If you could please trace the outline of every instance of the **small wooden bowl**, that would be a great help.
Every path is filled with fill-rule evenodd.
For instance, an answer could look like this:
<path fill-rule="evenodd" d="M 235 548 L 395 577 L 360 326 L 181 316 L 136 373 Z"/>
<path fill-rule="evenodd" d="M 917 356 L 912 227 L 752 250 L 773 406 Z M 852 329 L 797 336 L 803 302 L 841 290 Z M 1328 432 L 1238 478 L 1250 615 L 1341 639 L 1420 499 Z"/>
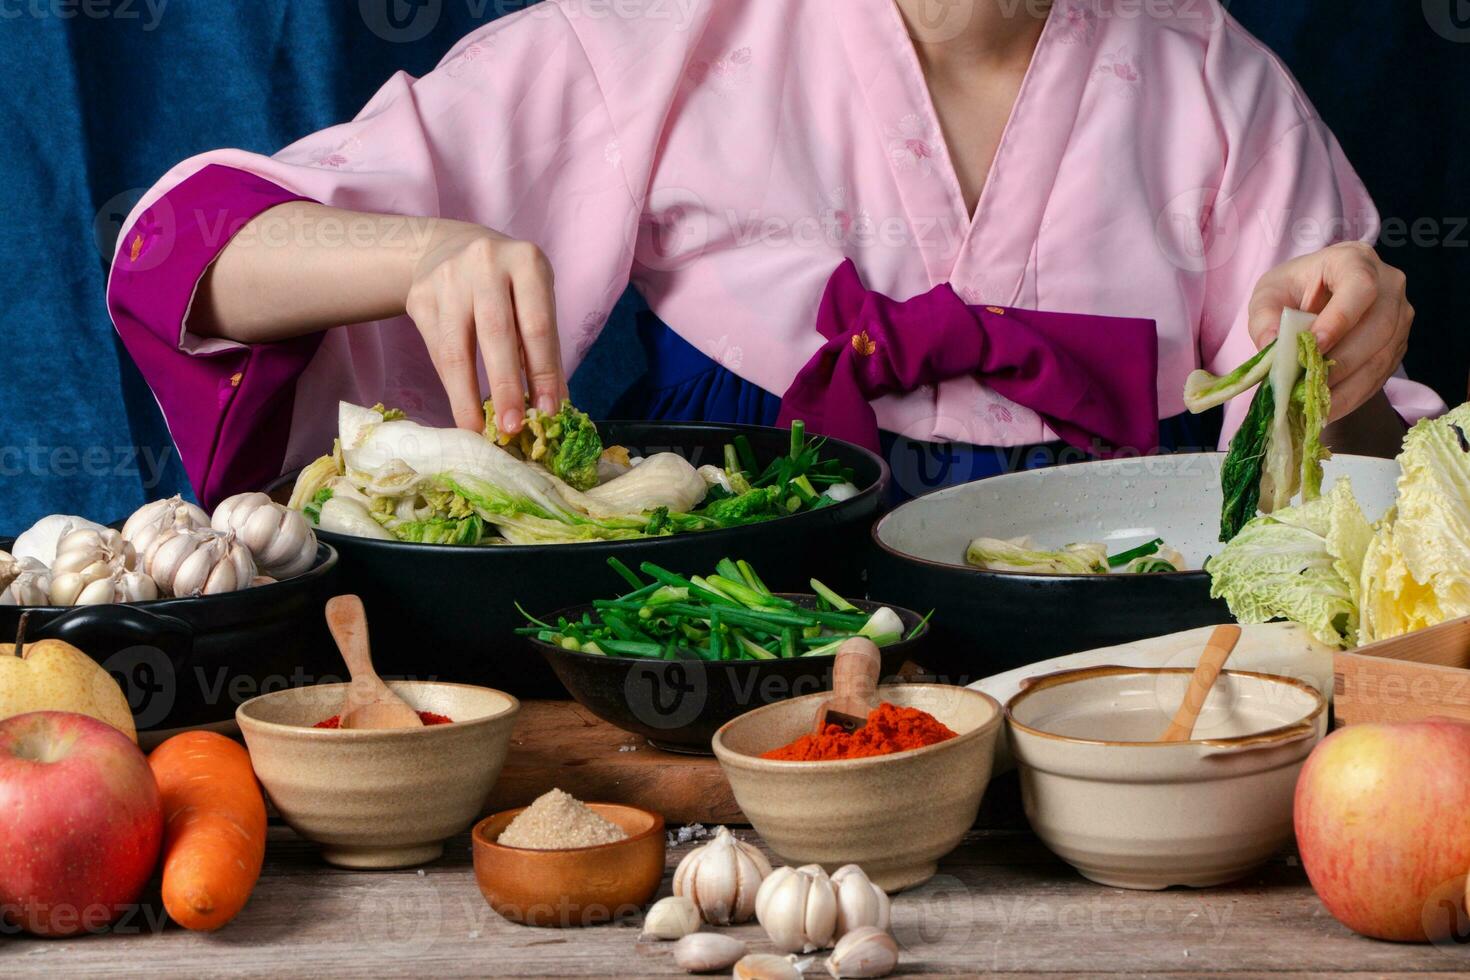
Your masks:
<path fill-rule="evenodd" d="M 502 832 L 524 808 L 504 811 L 481 820 L 472 830 L 474 871 L 480 890 L 494 911 L 512 922 L 535 927 L 568 928 L 594 925 L 637 913 L 652 899 L 662 882 L 667 854 L 663 819 L 659 814 L 632 806 L 591 803 L 588 807 L 629 834 L 628 838 L 614 843 L 574 849 L 540 850 L 509 847 L 495 843 Z"/>

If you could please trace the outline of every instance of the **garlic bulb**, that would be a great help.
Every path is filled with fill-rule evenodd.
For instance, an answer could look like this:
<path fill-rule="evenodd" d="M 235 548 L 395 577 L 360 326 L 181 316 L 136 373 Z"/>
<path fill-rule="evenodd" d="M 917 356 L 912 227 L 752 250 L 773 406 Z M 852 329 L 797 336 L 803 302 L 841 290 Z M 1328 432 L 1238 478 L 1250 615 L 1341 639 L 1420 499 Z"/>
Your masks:
<path fill-rule="evenodd" d="M 0 551 L 0 594 L 5 593 L 11 585 L 23 572 L 20 564 L 9 552 Z"/>
<path fill-rule="evenodd" d="M 88 528 L 99 531 L 107 530 L 101 525 L 78 516 L 62 515 L 52 515 L 42 519 L 18 536 L 10 551 L 16 559 L 23 562 L 32 559 L 49 568 L 54 561 L 60 539 L 74 530 Z"/>
<path fill-rule="evenodd" d="M 276 503 L 265 493 L 254 492 L 237 495 L 224 500 L 215 511 L 210 525 L 217 532 L 234 532 L 242 544 L 249 549 L 261 572 L 278 580 L 293 578 L 307 571 L 315 561 L 317 544 L 314 533 L 303 514 Z"/>
<path fill-rule="evenodd" d="M 886 930 L 871 926 L 863 926 L 847 934 L 839 941 L 825 964 L 830 975 L 838 980 L 886 977 L 896 968 L 899 956 L 897 943 Z"/>
<path fill-rule="evenodd" d="M 745 956 L 748 950 L 746 943 L 733 937 L 714 933 L 693 933 L 682 938 L 674 945 L 673 958 L 676 965 L 688 972 L 702 973 L 728 969 Z"/>
<path fill-rule="evenodd" d="M 673 877 L 673 893 L 691 899 L 706 922 L 719 927 L 746 922 L 755 914 L 757 893 L 763 880 L 772 872 L 769 862 L 755 846 L 736 839 L 726 827 L 720 827 L 711 842 L 690 852 L 679 864 Z"/>
<path fill-rule="evenodd" d="M 783 867 L 772 873 L 760 887 L 755 903 L 758 920 L 777 949 L 790 953 L 808 953 L 831 946 L 836 937 L 838 909 L 836 889 L 825 871 L 818 865 L 808 865 L 800 868 Z"/>
<path fill-rule="evenodd" d="M 171 498 L 152 502 L 135 511 L 124 524 L 122 536 L 129 541 L 140 555 L 146 552 L 158 535 L 165 530 L 181 525 L 192 528 L 206 528 L 210 526 L 209 515 L 198 506 L 183 500 L 181 496 L 177 495 Z"/>
<path fill-rule="evenodd" d="M 19 572 L 8 588 L 0 591 L 0 605 L 23 606 L 45 606 L 50 604 L 51 575 L 49 569 L 39 561 L 33 558 L 25 558 L 15 561 Z"/>
<path fill-rule="evenodd" d="M 889 929 L 891 921 L 891 901 L 884 890 L 872 883 L 860 867 L 852 863 L 840 868 L 830 876 L 836 892 L 838 912 L 836 936 L 839 940 L 850 932 L 863 927 L 872 926 L 885 931 Z"/>
<path fill-rule="evenodd" d="M 59 539 L 54 560 L 49 567 L 53 576 L 87 572 L 97 566 L 108 566 L 90 577 L 95 580 L 112 569 L 132 570 L 136 564 L 136 553 L 132 545 L 117 530 L 82 528 L 70 532 Z"/>
<path fill-rule="evenodd" d="M 249 551 L 237 541 L 234 533 L 221 534 L 211 529 L 191 528 L 182 523 L 159 533 L 141 559 L 142 570 L 154 578 L 161 595 L 183 597 L 225 593 L 248 588 L 256 577 L 255 563 Z"/>
<path fill-rule="evenodd" d="M 733 980 L 802 980 L 802 972 L 797 966 L 794 957 L 783 957 L 770 954 L 753 954 L 743 958 L 736 963 L 732 974 Z"/>
<path fill-rule="evenodd" d="M 61 606 L 99 605 L 148 601 L 158 598 L 158 589 L 153 579 L 146 574 L 108 565 L 93 565 L 77 572 L 67 572 L 54 576 L 51 580 L 49 596 L 52 605 Z"/>
<path fill-rule="evenodd" d="M 642 938 L 668 941 L 681 939 L 699 930 L 701 921 L 699 912 L 691 899 L 681 896 L 670 896 L 656 902 L 648 911 L 643 924 Z"/>

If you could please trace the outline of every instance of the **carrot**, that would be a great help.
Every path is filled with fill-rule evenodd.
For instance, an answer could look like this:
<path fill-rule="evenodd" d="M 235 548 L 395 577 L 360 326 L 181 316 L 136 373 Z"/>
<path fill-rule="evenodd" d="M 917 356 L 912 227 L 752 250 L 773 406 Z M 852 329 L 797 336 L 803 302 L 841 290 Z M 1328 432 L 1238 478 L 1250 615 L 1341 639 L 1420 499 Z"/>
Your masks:
<path fill-rule="evenodd" d="M 261 871 L 265 851 L 266 810 L 247 750 L 232 740 L 211 732 L 189 732 L 169 738 L 148 757 L 163 800 L 165 824 L 162 895 L 168 915 L 188 930 L 215 931 L 235 917 L 247 902 Z"/>

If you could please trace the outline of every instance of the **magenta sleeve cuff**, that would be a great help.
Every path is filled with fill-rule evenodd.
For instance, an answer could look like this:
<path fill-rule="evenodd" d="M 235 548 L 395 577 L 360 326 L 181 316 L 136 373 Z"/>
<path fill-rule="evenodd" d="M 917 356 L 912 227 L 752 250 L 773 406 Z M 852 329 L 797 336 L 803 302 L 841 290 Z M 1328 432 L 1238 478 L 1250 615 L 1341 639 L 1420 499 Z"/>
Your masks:
<path fill-rule="evenodd" d="M 185 348 L 185 321 L 203 273 L 245 224 L 268 209 L 290 201 L 308 200 L 252 173 L 212 164 L 177 185 L 141 214 L 121 239 L 108 288 L 108 304 L 117 332 L 155 395 L 197 496 L 207 509 L 231 493 L 259 489 L 280 474 L 290 429 L 297 379 L 320 346 L 321 334 L 281 342 L 246 346 L 220 343 L 193 352 Z"/>

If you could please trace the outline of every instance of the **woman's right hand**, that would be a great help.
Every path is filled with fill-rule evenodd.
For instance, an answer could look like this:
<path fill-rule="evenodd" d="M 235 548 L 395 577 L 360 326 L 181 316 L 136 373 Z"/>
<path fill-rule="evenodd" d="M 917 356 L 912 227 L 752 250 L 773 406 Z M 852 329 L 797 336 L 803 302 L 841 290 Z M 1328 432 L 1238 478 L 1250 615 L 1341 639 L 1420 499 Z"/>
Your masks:
<path fill-rule="evenodd" d="M 499 428 L 514 433 L 522 427 L 528 386 L 532 403 L 543 412 L 554 413 L 567 393 L 557 332 L 552 269 L 544 254 L 532 243 L 515 240 L 476 224 L 436 218 L 430 237 L 417 255 L 405 310 L 418 328 L 447 391 L 458 427 L 479 431 L 484 427 L 483 397 L 479 386 L 476 353 L 483 355 Z"/>

